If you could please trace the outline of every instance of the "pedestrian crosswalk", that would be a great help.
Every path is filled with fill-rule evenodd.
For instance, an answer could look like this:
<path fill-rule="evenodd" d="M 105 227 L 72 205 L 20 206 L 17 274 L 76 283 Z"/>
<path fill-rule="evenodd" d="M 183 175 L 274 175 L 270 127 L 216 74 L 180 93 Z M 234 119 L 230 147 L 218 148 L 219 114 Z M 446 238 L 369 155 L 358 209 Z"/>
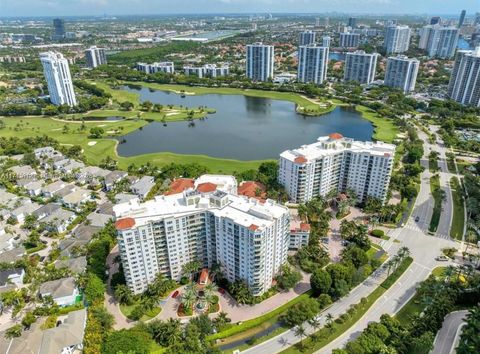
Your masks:
<path fill-rule="evenodd" d="M 412 223 L 408 223 L 404 226 L 406 229 L 413 230 L 418 232 L 422 232 L 428 235 L 429 236 L 436 237 L 444 239 L 450 239 L 450 236 L 439 233 L 431 234 L 429 233 L 427 228 L 423 229 L 418 226 L 418 225 Z"/>

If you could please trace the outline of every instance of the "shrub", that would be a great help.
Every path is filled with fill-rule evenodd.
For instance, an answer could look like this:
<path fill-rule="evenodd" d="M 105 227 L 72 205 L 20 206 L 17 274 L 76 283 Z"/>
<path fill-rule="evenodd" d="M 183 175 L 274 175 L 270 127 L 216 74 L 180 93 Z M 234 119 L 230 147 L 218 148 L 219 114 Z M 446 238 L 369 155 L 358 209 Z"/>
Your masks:
<path fill-rule="evenodd" d="M 386 233 L 382 230 L 378 229 L 375 229 L 371 231 L 371 236 L 373 236 L 379 238 L 383 237 L 385 234 Z"/>

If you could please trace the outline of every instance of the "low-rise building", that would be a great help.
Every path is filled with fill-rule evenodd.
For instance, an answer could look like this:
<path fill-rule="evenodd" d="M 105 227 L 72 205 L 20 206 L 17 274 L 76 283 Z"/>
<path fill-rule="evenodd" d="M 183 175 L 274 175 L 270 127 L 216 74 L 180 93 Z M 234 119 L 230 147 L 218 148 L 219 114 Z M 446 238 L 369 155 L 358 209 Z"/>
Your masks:
<path fill-rule="evenodd" d="M 78 189 L 68 194 L 62 198 L 62 201 L 65 206 L 66 207 L 75 210 L 80 210 L 83 204 L 87 203 L 86 202 L 91 200 L 91 192 L 87 190 L 83 189 Z"/>
<path fill-rule="evenodd" d="M 80 257 L 64 259 L 62 260 L 58 260 L 54 262 L 54 265 L 56 269 L 68 268 L 71 271 L 78 274 L 83 273 L 86 269 L 87 265 L 87 261 L 85 256 L 80 256 Z"/>
<path fill-rule="evenodd" d="M 143 199 L 147 196 L 151 189 L 155 186 L 154 177 L 150 176 L 143 176 L 143 177 L 138 180 L 138 181 L 131 185 L 131 189 L 132 193 L 136 194 L 139 198 Z"/>
<path fill-rule="evenodd" d="M 9 269 L 1 270 L 0 273 L 0 289 L 9 285 L 15 285 L 18 287 L 22 285 L 23 285 L 23 280 L 25 273 L 25 272 L 23 268 L 12 268 L 14 269 Z"/>
<path fill-rule="evenodd" d="M 123 171 L 117 170 L 113 170 L 115 171 L 110 171 L 110 173 L 105 176 L 104 181 L 104 187 L 105 191 L 109 191 L 113 189 L 115 185 L 128 176 L 128 173 Z"/>
<path fill-rule="evenodd" d="M 46 282 L 40 285 L 39 291 L 39 295 L 43 298 L 47 296 L 51 296 L 53 300 L 57 305 L 62 306 L 69 306 L 75 304 L 79 295 L 79 291 L 76 285 L 74 277 L 69 277 L 56 280 Z"/>
<path fill-rule="evenodd" d="M 49 215 L 40 220 L 40 222 L 45 223 L 48 230 L 54 232 L 62 233 L 67 231 L 68 226 L 75 220 L 76 214 L 68 210 L 62 209 L 60 208 L 55 211 Z"/>

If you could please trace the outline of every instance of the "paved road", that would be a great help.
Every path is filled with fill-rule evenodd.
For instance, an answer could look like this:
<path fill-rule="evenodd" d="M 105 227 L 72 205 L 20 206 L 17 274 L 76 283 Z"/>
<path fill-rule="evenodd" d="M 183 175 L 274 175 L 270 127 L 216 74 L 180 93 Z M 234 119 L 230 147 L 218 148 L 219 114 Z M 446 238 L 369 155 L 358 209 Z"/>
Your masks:
<path fill-rule="evenodd" d="M 419 136 L 426 142 L 425 152 L 422 164 L 427 163 L 427 168 L 421 175 L 421 185 L 412 216 L 406 223 L 405 227 L 392 230 L 389 234 L 390 240 L 382 242 L 382 247 L 391 254 L 395 254 L 396 250 L 401 246 L 405 246 L 410 249 L 414 262 L 396 283 L 389 289 L 383 295 L 358 322 L 334 341 L 316 353 L 330 353 L 333 349 L 342 347 L 349 341 L 357 337 L 371 321 L 378 321 L 383 313 L 394 314 L 400 310 L 412 297 L 418 284 L 427 278 L 433 268 L 441 264 L 434 260 L 441 252 L 442 248 L 458 245 L 448 237 L 436 237 L 428 236 L 425 232 L 430 222 L 433 204 L 433 200 L 430 194 L 429 179 L 431 175 L 428 169 L 428 156 L 431 148 L 427 142 L 426 135 L 420 132 Z M 336 317 L 345 312 L 351 304 L 358 303 L 361 298 L 371 293 L 378 285 L 381 278 L 385 276 L 384 270 L 380 270 L 344 298 L 338 301 L 324 313 L 319 316 L 322 324 L 325 324 L 325 314 L 330 313 Z M 288 330 L 282 334 L 249 349 L 244 353 L 277 353 L 298 342 L 299 338 L 295 336 L 293 330 Z M 451 210 L 452 206 L 447 199 L 444 206 L 445 210 Z M 309 326 L 305 326 L 308 334 L 313 330 Z M 415 221 L 416 216 L 419 216 L 419 222 Z M 395 238 L 402 243 L 394 242 Z"/>
<path fill-rule="evenodd" d="M 434 347 L 433 353 L 438 354 L 447 354 L 454 353 L 455 349 L 458 344 L 459 336 L 456 334 L 460 332 L 460 327 L 465 323 L 464 320 L 469 311 L 457 311 L 449 314 L 445 317 L 442 327 L 435 338 Z"/>

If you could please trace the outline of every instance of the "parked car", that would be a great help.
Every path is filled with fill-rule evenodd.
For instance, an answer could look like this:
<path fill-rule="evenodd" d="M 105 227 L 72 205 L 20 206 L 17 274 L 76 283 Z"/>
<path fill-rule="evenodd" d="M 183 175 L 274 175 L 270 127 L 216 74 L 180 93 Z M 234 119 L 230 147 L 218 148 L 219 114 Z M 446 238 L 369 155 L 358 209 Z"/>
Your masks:
<path fill-rule="evenodd" d="M 415 222 L 418 222 L 420 219 L 420 217 L 418 216 L 415 217 Z"/>
<path fill-rule="evenodd" d="M 179 291 L 177 290 L 172 294 L 172 298 L 175 298 L 179 295 Z"/>
<path fill-rule="evenodd" d="M 439 255 L 441 256 L 437 256 L 435 259 L 438 261 L 447 261 L 450 259 L 444 255 Z"/>
<path fill-rule="evenodd" d="M 218 288 L 218 290 L 220 294 L 224 294 L 225 292 L 226 291 L 222 288 Z"/>

